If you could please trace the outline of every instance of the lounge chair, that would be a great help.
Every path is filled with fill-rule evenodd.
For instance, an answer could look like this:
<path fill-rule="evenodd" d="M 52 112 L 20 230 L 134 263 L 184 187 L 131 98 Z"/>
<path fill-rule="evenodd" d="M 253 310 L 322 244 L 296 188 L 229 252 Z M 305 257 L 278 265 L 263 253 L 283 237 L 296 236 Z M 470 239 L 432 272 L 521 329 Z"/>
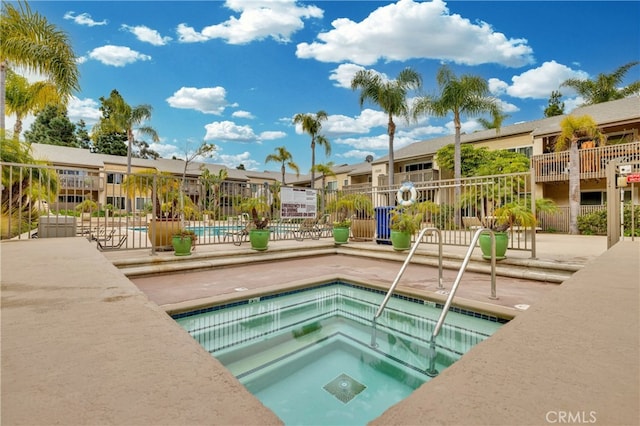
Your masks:
<path fill-rule="evenodd" d="M 319 240 L 325 230 L 325 225 L 328 220 L 328 215 L 321 215 L 313 219 L 304 219 L 300 224 L 299 228 L 293 231 L 295 239 L 299 241 L 303 241 L 306 234 L 310 238 L 315 240 Z"/>
<path fill-rule="evenodd" d="M 242 213 L 235 217 L 229 217 L 227 221 L 229 230 L 224 233 L 223 240 L 225 242 L 228 236 L 235 245 L 240 246 L 243 241 L 248 241 L 249 230 L 253 229 L 254 225 L 250 218 L 249 213 Z"/>
<path fill-rule="evenodd" d="M 106 240 L 100 239 L 96 239 L 97 244 L 97 248 L 102 251 L 120 249 L 127 239 L 127 235 L 126 234 L 119 236 L 117 243 L 114 238 L 110 238 Z"/>

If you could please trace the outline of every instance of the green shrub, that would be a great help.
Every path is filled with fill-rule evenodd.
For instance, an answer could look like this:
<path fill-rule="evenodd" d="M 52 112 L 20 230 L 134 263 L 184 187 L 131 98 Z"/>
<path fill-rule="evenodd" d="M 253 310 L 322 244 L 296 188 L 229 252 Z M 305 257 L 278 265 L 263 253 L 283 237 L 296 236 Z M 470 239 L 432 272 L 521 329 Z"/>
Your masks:
<path fill-rule="evenodd" d="M 607 235 L 607 213 L 606 209 L 605 209 L 584 215 L 580 215 L 577 219 L 579 232 L 584 235 Z M 624 236 L 631 236 L 631 227 L 632 223 L 631 218 L 631 204 L 625 204 L 623 212 L 624 228 Z M 634 218 L 635 236 L 640 236 L 640 206 L 634 206 L 635 213 Z"/>

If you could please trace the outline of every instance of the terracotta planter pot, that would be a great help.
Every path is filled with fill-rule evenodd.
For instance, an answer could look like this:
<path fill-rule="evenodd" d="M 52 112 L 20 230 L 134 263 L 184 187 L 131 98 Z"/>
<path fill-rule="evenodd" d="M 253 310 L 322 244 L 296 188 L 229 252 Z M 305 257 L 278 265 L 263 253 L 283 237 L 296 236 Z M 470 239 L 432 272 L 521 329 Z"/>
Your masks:
<path fill-rule="evenodd" d="M 147 232 L 150 243 L 154 246 L 156 250 L 165 251 L 169 251 L 173 250 L 172 239 L 173 235 L 179 232 L 180 228 L 180 219 L 156 219 L 156 222 L 149 222 L 148 227 L 148 232 Z"/>
<path fill-rule="evenodd" d="M 373 240 L 375 233 L 376 228 L 376 224 L 375 219 L 352 219 L 351 228 L 351 232 L 353 240 L 357 240 L 368 241 Z"/>

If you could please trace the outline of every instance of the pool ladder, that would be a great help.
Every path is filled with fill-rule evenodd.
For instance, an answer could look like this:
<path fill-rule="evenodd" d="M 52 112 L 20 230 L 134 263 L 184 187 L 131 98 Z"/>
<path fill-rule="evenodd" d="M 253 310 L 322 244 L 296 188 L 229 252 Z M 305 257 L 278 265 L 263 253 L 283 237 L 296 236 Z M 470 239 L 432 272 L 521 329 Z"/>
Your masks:
<path fill-rule="evenodd" d="M 488 228 L 481 228 L 476 231 L 473 237 L 453 285 L 437 322 L 434 328 L 429 341 L 428 360 L 429 361 L 426 373 L 431 376 L 436 376 L 438 372 L 435 367 L 436 349 L 436 338 L 440 331 L 458 288 L 464 273 L 467 267 L 474 249 L 481 234 L 485 233 L 489 233 L 491 238 L 491 292 L 490 299 L 497 299 L 496 292 L 496 278 L 495 269 L 496 265 L 495 244 L 495 232 Z M 407 266 L 413 256 L 425 233 L 429 231 L 434 231 L 438 234 L 439 252 L 439 280 L 438 289 L 443 289 L 442 282 L 442 244 L 440 231 L 436 228 L 423 228 L 417 239 L 385 297 L 372 320 L 372 330 L 371 347 L 377 347 L 376 338 L 376 328 L 377 320 L 380 316 L 385 308 Z"/>

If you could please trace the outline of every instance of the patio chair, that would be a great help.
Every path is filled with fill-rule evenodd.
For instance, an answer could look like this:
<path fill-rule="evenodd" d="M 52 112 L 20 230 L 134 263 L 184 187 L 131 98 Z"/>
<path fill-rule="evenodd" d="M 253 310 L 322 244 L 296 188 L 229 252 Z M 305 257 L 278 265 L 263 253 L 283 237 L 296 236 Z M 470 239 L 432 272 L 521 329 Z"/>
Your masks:
<path fill-rule="evenodd" d="M 229 237 L 233 243 L 233 245 L 237 246 L 241 245 L 243 241 L 248 241 L 249 237 L 249 232 L 253 227 L 253 222 L 248 220 L 249 215 L 245 216 L 243 215 L 231 221 L 229 226 L 231 229 L 227 230 L 222 238 L 222 241 L 227 241 L 227 237 Z"/>
<path fill-rule="evenodd" d="M 97 244 L 97 248 L 102 251 L 120 249 L 127 239 L 127 235 L 125 234 L 120 236 L 117 242 L 115 242 L 115 238 L 110 238 L 107 240 L 96 239 Z"/>
<path fill-rule="evenodd" d="M 305 219 L 302 221 L 297 229 L 293 231 L 295 239 L 299 241 L 303 241 L 306 234 L 310 239 L 318 240 L 322 236 L 324 223 L 322 225 L 320 220 L 323 220 L 325 215 L 321 215 L 313 219 Z"/>

